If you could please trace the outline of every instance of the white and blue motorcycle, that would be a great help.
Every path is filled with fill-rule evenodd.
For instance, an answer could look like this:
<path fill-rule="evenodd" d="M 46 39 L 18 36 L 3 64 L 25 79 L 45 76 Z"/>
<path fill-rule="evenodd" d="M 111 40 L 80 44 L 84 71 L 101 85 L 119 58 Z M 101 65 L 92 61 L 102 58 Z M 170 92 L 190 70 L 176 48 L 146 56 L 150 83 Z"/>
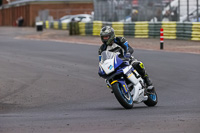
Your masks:
<path fill-rule="evenodd" d="M 125 109 L 129 109 L 133 108 L 133 104 L 135 103 L 139 103 L 143 102 L 148 106 L 154 106 L 157 104 L 158 100 L 157 95 L 155 89 L 148 90 L 145 85 L 144 81 L 139 74 L 126 59 L 119 57 L 121 56 L 120 52 L 103 51 L 101 54 L 100 58 L 99 67 L 99 75 L 106 80 L 107 87 L 111 89 L 111 92 L 113 92 L 116 98 L 119 102 Z"/>

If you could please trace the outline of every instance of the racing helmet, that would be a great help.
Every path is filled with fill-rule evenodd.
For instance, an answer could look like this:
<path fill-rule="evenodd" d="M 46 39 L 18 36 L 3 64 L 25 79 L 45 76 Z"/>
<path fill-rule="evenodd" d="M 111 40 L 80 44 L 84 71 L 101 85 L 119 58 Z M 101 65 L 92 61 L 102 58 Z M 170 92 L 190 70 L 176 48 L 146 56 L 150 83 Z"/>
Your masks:
<path fill-rule="evenodd" d="M 100 34 L 102 42 L 107 45 L 111 45 L 113 40 L 114 40 L 115 36 L 114 29 L 110 26 L 104 26 L 101 30 Z"/>

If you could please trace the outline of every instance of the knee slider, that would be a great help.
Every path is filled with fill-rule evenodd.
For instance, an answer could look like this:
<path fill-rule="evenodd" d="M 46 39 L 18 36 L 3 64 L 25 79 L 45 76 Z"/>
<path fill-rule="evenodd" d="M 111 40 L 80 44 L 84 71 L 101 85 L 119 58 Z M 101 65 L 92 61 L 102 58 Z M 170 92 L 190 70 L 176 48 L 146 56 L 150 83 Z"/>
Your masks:
<path fill-rule="evenodd" d="M 144 65 L 141 61 L 139 64 L 139 65 L 141 69 L 144 69 Z"/>

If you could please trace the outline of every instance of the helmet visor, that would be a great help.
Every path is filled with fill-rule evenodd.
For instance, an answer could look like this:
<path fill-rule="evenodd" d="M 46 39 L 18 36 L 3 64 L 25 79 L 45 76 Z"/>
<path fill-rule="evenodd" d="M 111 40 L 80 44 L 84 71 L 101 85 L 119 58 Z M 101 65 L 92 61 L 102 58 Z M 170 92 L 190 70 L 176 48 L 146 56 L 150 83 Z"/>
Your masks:
<path fill-rule="evenodd" d="M 102 38 L 104 41 L 108 41 L 110 37 L 111 36 L 102 36 Z"/>

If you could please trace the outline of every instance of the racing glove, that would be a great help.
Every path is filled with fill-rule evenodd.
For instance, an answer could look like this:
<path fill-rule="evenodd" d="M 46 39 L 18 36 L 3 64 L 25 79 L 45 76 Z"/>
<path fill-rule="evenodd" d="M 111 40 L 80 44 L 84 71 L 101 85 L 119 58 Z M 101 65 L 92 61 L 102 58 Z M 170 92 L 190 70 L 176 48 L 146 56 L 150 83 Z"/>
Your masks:
<path fill-rule="evenodd" d="M 124 58 L 128 58 L 127 59 L 131 57 L 131 54 L 129 53 L 125 53 L 124 56 Z"/>

